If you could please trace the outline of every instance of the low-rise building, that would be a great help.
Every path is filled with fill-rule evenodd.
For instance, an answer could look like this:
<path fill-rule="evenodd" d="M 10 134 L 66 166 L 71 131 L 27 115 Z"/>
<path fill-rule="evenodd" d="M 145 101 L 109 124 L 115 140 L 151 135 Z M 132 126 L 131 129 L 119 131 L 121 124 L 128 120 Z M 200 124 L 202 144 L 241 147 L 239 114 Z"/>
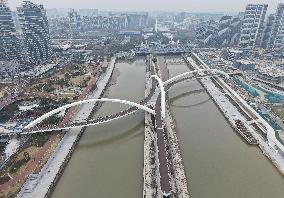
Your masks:
<path fill-rule="evenodd" d="M 243 71 L 248 70 L 255 70 L 256 66 L 256 63 L 252 61 L 246 60 L 237 60 L 235 61 L 234 62 L 234 67 L 235 67 Z"/>

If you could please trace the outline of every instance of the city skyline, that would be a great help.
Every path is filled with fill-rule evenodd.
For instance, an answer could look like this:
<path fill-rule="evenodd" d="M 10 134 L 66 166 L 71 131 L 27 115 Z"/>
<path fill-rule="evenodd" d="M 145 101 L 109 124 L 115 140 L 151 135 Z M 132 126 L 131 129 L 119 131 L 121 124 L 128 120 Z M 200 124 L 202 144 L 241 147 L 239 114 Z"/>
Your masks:
<path fill-rule="evenodd" d="M 185 0 L 169 1 L 166 3 L 162 0 L 157 0 L 154 2 L 150 0 L 134 0 L 136 1 L 131 0 L 115 1 L 117 0 L 93 1 L 89 0 L 73 1 L 61 0 L 63 1 L 47 0 L 33 0 L 34 3 L 39 3 L 44 5 L 47 9 L 54 8 L 94 8 L 102 10 L 124 11 L 128 10 L 139 11 L 172 11 L 205 12 L 221 12 L 228 13 L 239 12 L 245 9 L 246 5 L 251 3 L 254 4 L 269 4 L 268 13 L 274 12 L 278 4 L 284 2 L 279 0 L 248 0 L 231 1 L 228 5 L 228 1 L 224 0 L 218 0 L 213 2 L 209 0 L 197 1 L 199 0 Z M 15 10 L 17 6 L 21 4 L 22 0 L 7 0 L 12 9 Z M 144 6 L 148 4 L 150 6 Z"/>
<path fill-rule="evenodd" d="M 174 1 L 158 0 L 83 0 L 79 1 L 65 0 L 0 0 L 0 197 L 23 198 L 63 198 L 92 197 L 155 198 L 175 198 L 206 197 L 231 198 L 248 197 L 252 198 L 283 197 L 284 171 L 284 0 L 214 0 L 178 0 Z"/>

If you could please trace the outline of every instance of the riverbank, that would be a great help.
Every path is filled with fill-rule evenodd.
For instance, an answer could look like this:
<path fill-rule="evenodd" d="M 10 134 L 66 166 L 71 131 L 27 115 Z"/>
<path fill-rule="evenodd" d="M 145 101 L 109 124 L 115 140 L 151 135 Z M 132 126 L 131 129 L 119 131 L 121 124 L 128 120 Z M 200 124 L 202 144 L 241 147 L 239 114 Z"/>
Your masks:
<path fill-rule="evenodd" d="M 167 133 L 168 137 L 167 137 L 169 149 L 169 160 L 171 164 L 170 166 L 174 181 L 172 185 L 174 187 L 174 191 L 177 198 L 188 198 L 190 197 L 190 193 L 188 187 L 188 181 L 186 175 L 185 168 L 183 162 L 180 146 L 179 141 L 177 135 L 177 129 L 176 122 L 173 117 L 169 104 L 167 104 L 166 113 L 166 123 Z"/>
<path fill-rule="evenodd" d="M 170 99 L 167 93 L 166 95 L 167 99 L 166 100 L 166 114 L 165 125 L 167 130 L 166 131 L 166 135 L 168 150 L 168 160 L 170 164 L 169 166 L 173 179 L 171 180 L 173 180 L 172 184 L 175 197 L 179 198 L 189 198 L 190 194 L 188 186 L 188 181 L 187 179 L 182 157 L 181 150 L 177 133 L 178 133 L 176 122 L 171 111 L 170 105 L 169 103 Z M 162 63 L 161 63 L 156 67 L 160 70 L 160 74 L 163 78 L 163 82 L 169 79 L 169 73 L 168 64 L 165 57 Z"/>
<path fill-rule="evenodd" d="M 35 175 L 30 175 L 18 194 L 17 197 L 25 197 L 29 198 L 34 197 L 36 198 L 41 197 L 48 197 L 52 192 L 55 186 L 70 158 L 85 129 L 86 128 L 78 128 L 66 131 L 66 133 L 47 162 L 39 174 Z M 115 66 L 116 58 L 113 58 L 110 63 L 105 74 L 101 76 L 97 83 L 97 89 L 92 93 L 87 96 L 86 99 L 94 98 L 98 98 L 102 95 L 110 80 L 114 70 Z M 76 114 L 72 119 L 82 121 L 89 118 L 93 110 L 94 104 L 83 104 L 78 110 Z"/>
<path fill-rule="evenodd" d="M 158 197 L 159 183 L 158 175 L 159 177 L 159 175 L 157 163 L 158 156 L 157 155 L 158 151 L 157 150 L 157 137 L 154 126 L 155 125 L 154 121 L 154 117 L 149 113 L 145 111 L 145 127 L 144 131 L 145 135 L 144 144 L 144 151 L 143 182 L 143 197 Z M 152 56 L 148 56 L 147 58 L 146 75 L 146 82 L 149 82 L 151 74 L 151 70 L 153 66 L 152 66 L 150 58 Z M 151 91 L 152 86 L 151 88 L 152 83 L 146 83 L 145 94 L 145 98 L 149 95 Z"/>
<path fill-rule="evenodd" d="M 233 90 L 222 80 L 218 78 L 218 79 L 222 86 L 222 88 L 230 93 L 232 99 L 236 100 L 238 104 L 234 105 L 229 101 L 214 84 L 211 79 L 201 79 L 200 81 L 209 94 L 215 102 L 223 114 L 234 128 L 236 127 L 236 121 L 240 120 L 244 123 L 246 127 L 257 142 L 259 147 L 263 153 L 274 165 L 283 176 L 284 174 L 284 155 L 282 154 L 282 150 L 283 145 L 275 139 L 275 132 L 271 126 L 251 107 Z M 191 64 L 194 69 L 200 69 L 200 65 L 199 67 L 192 58 L 187 58 L 188 63 Z M 197 55 L 193 55 L 199 60 L 202 67 L 209 68 Z M 236 108 L 237 105 L 245 113 L 245 115 Z"/>
<path fill-rule="evenodd" d="M 173 117 L 169 104 L 168 105 L 169 99 L 166 93 L 167 100 L 166 98 L 166 118 L 164 122 L 165 129 L 164 133 L 165 145 L 167 149 L 167 159 L 170 175 L 171 184 L 172 190 L 172 197 L 181 198 L 186 198 L 190 197 L 187 180 L 180 147 L 178 138 L 177 133 L 178 132 L 175 119 Z M 166 58 L 159 57 L 156 65 L 156 69 L 158 74 L 163 81 L 169 80 L 169 70 L 167 64 Z"/>

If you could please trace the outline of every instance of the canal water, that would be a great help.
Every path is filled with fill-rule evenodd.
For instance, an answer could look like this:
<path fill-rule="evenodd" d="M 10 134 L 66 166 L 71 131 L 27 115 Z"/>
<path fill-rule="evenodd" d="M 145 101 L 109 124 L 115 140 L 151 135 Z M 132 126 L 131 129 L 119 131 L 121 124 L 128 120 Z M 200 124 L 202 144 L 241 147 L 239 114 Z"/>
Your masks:
<path fill-rule="evenodd" d="M 92 127 L 88 127 L 58 183 L 56 188 L 52 196 L 54 198 L 76 198 L 80 197 L 88 198 L 92 198 L 96 197 L 101 198 L 133 198 L 142 196 L 143 177 L 143 151 L 144 129 L 144 113 L 140 112 L 130 116 L 105 124 Z M 145 59 L 138 59 L 132 63 L 117 63 L 116 68 L 117 70 L 113 77 L 115 83 L 108 90 L 110 91 L 103 97 L 124 99 L 136 102 L 140 101 L 144 98 L 145 88 L 145 72 L 146 66 Z M 95 117 L 108 115 L 127 108 L 127 106 L 123 105 L 108 103 L 104 103 L 95 116 Z"/>
<path fill-rule="evenodd" d="M 185 83 L 178 84 L 170 90 L 169 94 L 171 98 L 171 109 L 176 120 L 183 158 L 191 194 L 193 198 L 259 198 L 283 198 L 284 177 L 278 172 L 267 158 L 263 155 L 258 147 L 254 147 L 250 146 L 243 141 L 240 136 L 235 133 L 216 106 L 205 91 L 202 91 L 202 86 L 196 81 L 191 80 Z M 169 65 L 170 76 L 172 77 L 181 73 L 189 71 L 186 65 Z"/>
<path fill-rule="evenodd" d="M 171 99 L 171 108 L 177 123 L 179 137 L 191 194 L 193 198 L 283 198 L 284 179 L 264 156 L 258 148 L 249 146 L 235 133 L 198 82 L 190 81 L 175 86 L 170 92 Z M 144 116 L 141 112 L 132 116 L 106 124 L 88 128 L 77 147 L 58 184 L 52 196 L 54 198 L 76 198 L 80 197 L 117 198 L 137 198 L 142 197 L 143 179 L 143 164 Z M 116 84 L 111 86 L 105 97 L 126 99 L 137 102 L 144 98 L 145 80 L 145 60 L 139 59 L 132 63 L 117 63 L 119 74 L 116 80 Z M 105 103 L 95 117 L 113 113 L 125 108 L 123 105 Z M 169 68 L 171 77 L 189 70 L 186 65 L 170 65 Z"/>

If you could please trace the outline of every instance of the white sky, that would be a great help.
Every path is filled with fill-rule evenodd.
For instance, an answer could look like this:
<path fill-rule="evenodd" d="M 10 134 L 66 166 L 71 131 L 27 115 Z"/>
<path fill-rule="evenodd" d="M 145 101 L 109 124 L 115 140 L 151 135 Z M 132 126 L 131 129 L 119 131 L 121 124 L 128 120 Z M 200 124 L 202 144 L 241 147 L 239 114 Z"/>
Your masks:
<path fill-rule="evenodd" d="M 275 12 L 278 3 L 284 3 L 284 0 L 33 0 L 33 2 L 43 4 L 45 8 L 96 8 L 100 10 L 110 10 L 117 11 L 121 10 L 124 11 L 128 10 L 145 11 L 178 11 L 201 12 L 228 12 L 226 13 L 244 11 L 246 4 L 251 3 L 264 3 L 269 4 L 269 12 Z M 18 7 L 23 0 L 8 0 L 9 4 L 13 10 L 17 5 Z"/>

